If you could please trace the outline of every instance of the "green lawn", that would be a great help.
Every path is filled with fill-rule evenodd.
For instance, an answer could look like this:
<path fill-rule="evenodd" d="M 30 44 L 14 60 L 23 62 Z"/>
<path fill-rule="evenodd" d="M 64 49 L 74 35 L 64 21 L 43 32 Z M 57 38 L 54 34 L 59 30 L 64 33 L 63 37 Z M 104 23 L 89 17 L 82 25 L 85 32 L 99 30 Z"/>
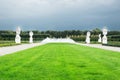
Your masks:
<path fill-rule="evenodd" d="M 0 57 L 0 80 L 120 80 L 120 52 L 116 52 L 110 51 L 94 48 L 72 44 L 62 43 L 64 44 L 56 43 L 52 44 L 45 44 L 47 45 L 40 46 L 26 50 L 21 51 L 16 53 L 3 56 Z"/>

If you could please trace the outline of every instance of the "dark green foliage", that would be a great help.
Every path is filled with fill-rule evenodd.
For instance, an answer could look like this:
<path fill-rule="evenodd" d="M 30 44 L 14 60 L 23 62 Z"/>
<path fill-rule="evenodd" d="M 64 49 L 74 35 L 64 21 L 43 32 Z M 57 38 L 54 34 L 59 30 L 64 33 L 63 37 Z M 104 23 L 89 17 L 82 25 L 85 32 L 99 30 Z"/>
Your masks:
<path fill-rule="evenodd" d="M 102 31 L 100 29 L 96 28 L 97 29 L 93 29 L 91 32 L 92 35 L 97 35 L 102 34 Z"/>
<path fill-rule="evenodd" d="M 108 37 L 108 41 L 120 41 L 120 35 L 112 35 Z"/>
<path fill-rule="evenodd" d="M 109 30 L 108 35 L 120 35 L 120 31 L 110 31 Z"/>
<path fill-rule="evenodd" d="M 53 37 L 60 38 L 63 37 L 61 38 L 70 37 L 76 41 L 85 41 L 87 31 L 73 30 L 71 30 L 67 31 L 69 30 L 61 31 L 53 31 L 47 30 L 49 31 L 32 31 L 34 32 L 34 36 L 33 34 L 34 41 L 38 41 L 42 40 L 47 37 Z M 0 40 L 8 40 L 13 41 L 15 37 L 15 31 L 0 31 Z M 108 41 L 120 41 L 120 31 L 109 31 L 107 37 L 108 35 Z M 91 34 L 91 41 L 98 41 L 98 35 L 103 33 L 102 32 L 100 29 L 96 28 L 97 29 L 93 29 L 91 32 L 90 30 Z M 22 40 L 27 41 L 29 40 L 29 31 L 22 31 L 21 34 Z"/>
<path fill-rule="evenodd" d="M 82 35 L 78 37 L 76 36 L 71 37 L 71 39 L 73 39 L 75 41 L 85 41 L 86 37 L 87 36 Z"/>

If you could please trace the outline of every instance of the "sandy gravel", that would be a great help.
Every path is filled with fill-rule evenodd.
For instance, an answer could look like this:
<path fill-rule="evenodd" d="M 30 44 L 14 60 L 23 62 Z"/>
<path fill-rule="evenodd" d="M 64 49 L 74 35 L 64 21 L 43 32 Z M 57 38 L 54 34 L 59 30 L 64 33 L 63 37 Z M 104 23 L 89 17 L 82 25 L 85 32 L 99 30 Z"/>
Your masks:
<path fill-rule="evenodd" d="M 101 44 L 85 44 L 77 43 L 75 44 L 82 45 L 91 47 L 98 48 L 108 50 L 120 52 L 120 47 L 115 47 L 109 46 L 105 46 Z"/>
<path fill-rule="evenodd" d="M 14 46 L 2 47 L 0 47 L 0 56 L 12 53 L 23 50 L 37 46 L 41 45 L 43 44 L 38 43 L 35 43 L 31 44 L 25 44 Z"/>

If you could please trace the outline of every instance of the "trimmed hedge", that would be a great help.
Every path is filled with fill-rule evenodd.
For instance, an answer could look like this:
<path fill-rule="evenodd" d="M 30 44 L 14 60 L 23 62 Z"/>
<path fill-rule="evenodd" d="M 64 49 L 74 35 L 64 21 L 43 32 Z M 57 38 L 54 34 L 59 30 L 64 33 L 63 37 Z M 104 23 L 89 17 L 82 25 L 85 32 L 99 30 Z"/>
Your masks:
<path fill-rule="evenodd" d="M 15 40 L 15 36 L 17 35 L 14 34 L 1 34 L 0 36 L 0 40 L 10 41 L 14 41 Z M 33 34 L 33 38 L 36 42 L 37 41 L 41 40 L 47 37 L 51 37 L 50 36 L 49 34 L 35 34 L 34 36 Z M 29 34 L 23 34 L 25 35 L 20 35 L 22 40 L 24 41 L 28 41 L 29 39 Z"/>
<path fill-rule="evenodd" d="M 76 36 L 69 37 L 76 41 L 85 41 L 86 37 L 85 35 L 82 35 L 78 37 Z M 92 41 L 98 41 L 98 35 L 92 35 L 90 36 L 91 40 Z"/>

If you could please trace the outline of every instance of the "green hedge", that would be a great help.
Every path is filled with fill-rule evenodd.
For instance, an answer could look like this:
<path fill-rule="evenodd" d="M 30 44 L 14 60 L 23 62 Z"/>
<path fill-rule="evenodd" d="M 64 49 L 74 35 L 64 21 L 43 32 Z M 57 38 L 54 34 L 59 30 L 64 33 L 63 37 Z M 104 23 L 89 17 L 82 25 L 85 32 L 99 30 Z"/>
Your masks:
<path fill-rule="evenodd" d="M 78 36 L 75 36 L 69 37 L 76 41 L 85 41 L 86 37 L 85 35 L 81 35 L 81 36 L 76 37 Z M 92 41 L 98 41 L 98 35 L 92 35 L 90 36 L 91 40 Z"/>
<path fill-rule="evenodd" d="M 14 41 L 15 40 L 15 36 L 17 35 L 14 34 L 1 34 L 0 36 L 0 40 L 10 41 Z M 51 37 L 50 36 L 49 34 L 35 34 L 34 36 L 33 34 L 33 38 L 36 42 L 36 39 L 38 41 L 43 39 L 47 37 Z M 29 34 L 23 34 L 25 35 L 20 35 L 23 42 L 24 41 L 28 41 L 29 39 Z"/>
<path fill-rule="evenodd" d="M 108 41 L 120 41 L 120 35 L 110 35 L 112 36 L 108 36 Z"/>

